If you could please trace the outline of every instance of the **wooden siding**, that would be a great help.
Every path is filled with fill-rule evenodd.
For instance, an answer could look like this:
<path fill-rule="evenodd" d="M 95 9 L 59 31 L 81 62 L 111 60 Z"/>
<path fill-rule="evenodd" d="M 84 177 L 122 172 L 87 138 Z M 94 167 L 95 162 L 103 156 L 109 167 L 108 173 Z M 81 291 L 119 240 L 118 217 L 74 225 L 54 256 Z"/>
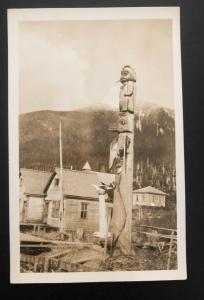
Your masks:
<path fill-rule="evenodd" d="M 98 222 L 99 216 L 99 205 L 98 201 L 91 201 L 80 199 L 66 199 L 65 202 L 65 228 L 69 230 L 73 230 L 82 229 L 88 231 L 98 231 L 99 229 L 99 220 Z M 83 219 L 81 217 L 81 203 L 87 203 L 87 218 Z"/>
<path fill-rule="evenodd" d="M 28 199 L 25 194 L 24 192 L 25 192 L 24 186 L 22 180 L 22 179 L 20 176 L 19 183 L 19 210 L 20 218 L 20 222 L 24 222 L 26 221 L 25 218 L 26 220 L 25 211 L 25 201 L 29 200 Z"/>
<path fill-rule="evenodd" d="M 64 210 L 65 208 L 64 217 L 65 217 L 64 222 L 65 230 L 77 231 L 78 229 L 82 229 L 86 231 L 94 232 L 99 230 L 99 202 L 94 200 L 90 200 L 73 198 L 71 199 L 67 198 L 65 199 L 64 200 Z M 52 205 L 53 201 L 56 201 L 56 199 L 54 200 L 49 201 L 48 213 L 47 224 L 54 227 L 59 227 L 60 223 L 59 222 L 59 218 L 53 218 L 52 215 Z M 81 219 L 81 203 L 87 203 L 87 218 L 83 219 L 82 217 Z M 106 203 L 106 208 L 109 204 L 110 203 Z"/>
<path fill-rule="evenodd" d="M 37 197 L 31 196 L 28 198 L 27 211 L 27 222 L 33 223 L 42 222 L 43 220 L 44 202 L 44 198 L 42 197 Z"/>

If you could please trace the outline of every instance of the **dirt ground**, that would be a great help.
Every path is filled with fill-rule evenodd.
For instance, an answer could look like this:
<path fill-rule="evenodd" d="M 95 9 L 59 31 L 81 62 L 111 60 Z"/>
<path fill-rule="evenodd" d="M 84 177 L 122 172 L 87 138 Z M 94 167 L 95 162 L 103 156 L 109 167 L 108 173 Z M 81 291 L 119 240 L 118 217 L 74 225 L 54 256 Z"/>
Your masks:
<path fill-rule="evenodd" d="M 167 263 L 168 257 L 167 253 L 161 253 L 157 250 L 149 249 L 139 249 L 138 247 L 138 249 L 134 256 L 126 256 L 120 255 L 111 257 L 110 256 L 102 266 L 101 264 L 101 271 L 134 271 L 155 270 L 166 270 L 167 268 Z M 171 264 L 170 269 L 176 269 L 177 267 L 177 263 L 175 255 L 172 255 Z"/>

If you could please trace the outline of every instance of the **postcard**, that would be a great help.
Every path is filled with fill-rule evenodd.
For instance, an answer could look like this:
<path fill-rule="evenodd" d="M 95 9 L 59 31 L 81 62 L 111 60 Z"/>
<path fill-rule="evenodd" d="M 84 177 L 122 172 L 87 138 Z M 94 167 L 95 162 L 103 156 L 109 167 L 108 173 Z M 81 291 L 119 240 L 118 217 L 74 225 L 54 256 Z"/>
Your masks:
<path fill-rule="evenodd" d="M 10 241 L 11 283 L 52 283 L 175 280 L 186 279 L 185 199 L 183 123 L 180 36 L 180 11 L 178 7 L 128 7 L 116 8 L 13 9 L 8 9 L 9 109 L 9 143 Z"/>

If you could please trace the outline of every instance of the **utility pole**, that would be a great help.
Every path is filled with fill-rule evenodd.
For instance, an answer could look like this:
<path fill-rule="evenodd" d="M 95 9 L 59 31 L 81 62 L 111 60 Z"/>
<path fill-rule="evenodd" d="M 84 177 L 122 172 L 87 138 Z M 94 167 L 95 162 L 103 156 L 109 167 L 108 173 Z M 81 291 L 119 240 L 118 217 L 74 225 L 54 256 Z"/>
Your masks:
<path fill-rule="evenodd" d="M 61 233 L 64 232 L 64 206 L 63 183 L 63 166 L 62 149 L 62 134 L 61 125 L 61 121 L 60 119 L 59 130 L 59 136 L 60 154 L 60 231 Z"/>

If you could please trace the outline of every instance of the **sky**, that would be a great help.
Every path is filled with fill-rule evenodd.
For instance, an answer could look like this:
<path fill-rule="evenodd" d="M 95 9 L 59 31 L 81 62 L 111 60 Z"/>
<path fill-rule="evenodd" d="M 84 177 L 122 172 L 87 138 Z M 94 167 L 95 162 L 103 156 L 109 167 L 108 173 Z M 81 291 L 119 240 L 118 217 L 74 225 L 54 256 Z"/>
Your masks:
<path fill-rule="evenodd" d="M 103 105 L 117 109 L 119 101 L 118 97 L 120 86 L 119 80 L 121 68 L 127 64 L 132 66 L 135 70 L 137 75 L 136 90 L 136 101 L 152 102 L 161 106 L 172 108 L 174 104 L 173 93 L 173 60 L 172 37 L 172 27 L 171 20 L 113 20 L 111 21 L 49 21 L 21 22 L 19 29 L 19 55 L 20 113 L 42 110 L 56 110 L 65 111 L 79 109 L 85 107 Z"/>

